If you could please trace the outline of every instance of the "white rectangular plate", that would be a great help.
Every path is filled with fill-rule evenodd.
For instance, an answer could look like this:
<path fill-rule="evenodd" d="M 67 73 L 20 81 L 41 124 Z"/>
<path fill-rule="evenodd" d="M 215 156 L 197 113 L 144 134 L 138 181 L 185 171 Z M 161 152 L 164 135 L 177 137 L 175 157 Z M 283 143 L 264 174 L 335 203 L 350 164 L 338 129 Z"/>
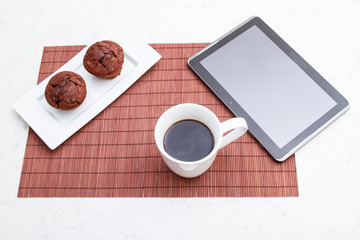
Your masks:
<path fill-rule="evenodd" d="M 57 147 L 82 127 L 92 119 L 116 99 L 162 57 L 152 48 L 148 44 L 140 42 L 139 40 L 123 30 L 116 29 L 120 36 L 113 33 L 105 33 L 96 39 L 86 47 L 68 62 L 55 72 L 31 90 L 20 99 L 14 103 L 14 108 L 18 113 L 29 125 L 47 145 L 50 149 L 54 150 Z M 78 73 L 85 81 L 87 89 L 87 95 L 83 103 L 76 109 L 64 111 L 53 108 L 47 103 L 44 94 L 45 89 L 49 80 L 57 73 L 63 71 L 72 71 Z M 125 54 L 123 67 L 120 76 L 110 80 L 97 78 L 86 71 L 83 65 L 83 58 L 89 46 L 94 43 L 103 40 L 112 40 L 122 46 Z"/>

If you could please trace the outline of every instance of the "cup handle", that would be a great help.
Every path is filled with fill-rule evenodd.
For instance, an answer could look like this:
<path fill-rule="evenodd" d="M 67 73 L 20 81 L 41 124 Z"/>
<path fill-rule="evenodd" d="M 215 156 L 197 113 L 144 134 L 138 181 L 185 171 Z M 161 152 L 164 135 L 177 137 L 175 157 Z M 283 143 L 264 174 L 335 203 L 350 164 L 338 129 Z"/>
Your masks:
<path fill-rule="evenodd" d="M 230 143 L 234 141 L 245 133 L 248 129 L 247 123 L 246 123 L 245 119 L 241 118 L 232 118 L 221 123 L 221 127 L 222 135 L 226 133 L 228 133 L 224 136 L 222 138 L 221 144 L 219 149 L 223 148 L 224 147 Z"/>

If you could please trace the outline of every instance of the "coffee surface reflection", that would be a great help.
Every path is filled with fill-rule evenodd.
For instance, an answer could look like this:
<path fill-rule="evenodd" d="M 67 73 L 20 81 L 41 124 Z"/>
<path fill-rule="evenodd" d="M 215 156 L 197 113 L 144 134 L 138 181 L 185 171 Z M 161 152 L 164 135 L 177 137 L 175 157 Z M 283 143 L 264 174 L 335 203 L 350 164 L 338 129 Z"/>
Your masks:
<path fill-rule="evenodd" d="M 214 138 L 212 133 L 210 129 L 204 124 L 198 121 L 190 119 L 186 119 L 177 122 L 170 126 L 166 133 L 164 137 L 164 147 L 167 153 L 171 156 L 178 160 L 182 161 L 191 162 L 199 160 L 205 157 L 213 150 L 214 144 Z"/>

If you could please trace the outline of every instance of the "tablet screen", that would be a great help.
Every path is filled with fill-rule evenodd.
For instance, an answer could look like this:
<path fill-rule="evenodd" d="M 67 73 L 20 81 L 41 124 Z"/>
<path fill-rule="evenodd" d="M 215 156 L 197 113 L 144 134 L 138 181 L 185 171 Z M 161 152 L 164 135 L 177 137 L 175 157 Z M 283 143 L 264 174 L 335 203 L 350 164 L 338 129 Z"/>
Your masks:
<path fill-rule="evenodd" d="M 348 101 L 328 82 L 263 21 L 258 17 L 252 17 L 188 59 L 188 64 L 195 72 L 231 111 L 238 117 L 243 117 L 247 121 L 250 132 L 276 160 L 283 161 L 348 109 L 349 105 Z"/>
<path fill-rule="evenodd" d="M 285 53 L 255 25 L 230 41 L 223 46 L 200 61 L 200 63 L 222 86 L 231 96 L 249 115 L 263 130 L 274 142 L 279 148 L 283 147 L 326 113 L 334 107 L 337 103 Z"/>

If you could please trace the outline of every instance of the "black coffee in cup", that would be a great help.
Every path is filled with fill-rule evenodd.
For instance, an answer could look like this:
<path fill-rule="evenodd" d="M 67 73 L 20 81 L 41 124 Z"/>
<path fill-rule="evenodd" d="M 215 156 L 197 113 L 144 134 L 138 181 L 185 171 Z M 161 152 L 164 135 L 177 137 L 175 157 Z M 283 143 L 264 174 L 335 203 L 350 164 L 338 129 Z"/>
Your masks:
<path fill-rule="evenodd" d="M 190 162 L 199 160 L 207 156 L 212 150 L 214 146 L 214 138 L 212 133 L 210 129 L 204 124 L 198 121 L 191 119 L 185 119 L 177 122 L 170 126 L 166 133 L 164 137 L 164 148 L 168 154 L 176 159 L 183 161 Z"/>

